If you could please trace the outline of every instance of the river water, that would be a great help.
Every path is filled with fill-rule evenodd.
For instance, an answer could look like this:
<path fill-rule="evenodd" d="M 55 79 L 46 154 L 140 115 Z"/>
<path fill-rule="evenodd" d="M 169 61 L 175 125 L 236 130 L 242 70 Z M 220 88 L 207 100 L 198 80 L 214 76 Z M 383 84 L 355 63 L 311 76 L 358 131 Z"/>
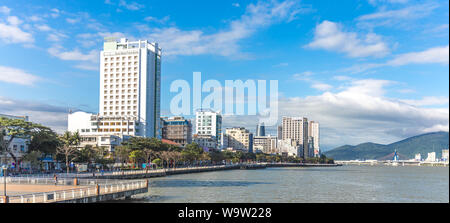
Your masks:
<path fill-rule="evenodd" d="M 161 203 L 165 202 L 174 203 L 201 202 L 272 203 L 313 203 L 338 202 L 342 203 L 357 202 L 387 202 L 391 203 L 414 202 L 449 202 L 449 167 L 401 166 L 342 166 L 340 167 L 274 168 L 251 170 L 233 170 L 175 175 L 158 178 L 150 178 L 149 193 L 139 195 L 124 202 Z"/>

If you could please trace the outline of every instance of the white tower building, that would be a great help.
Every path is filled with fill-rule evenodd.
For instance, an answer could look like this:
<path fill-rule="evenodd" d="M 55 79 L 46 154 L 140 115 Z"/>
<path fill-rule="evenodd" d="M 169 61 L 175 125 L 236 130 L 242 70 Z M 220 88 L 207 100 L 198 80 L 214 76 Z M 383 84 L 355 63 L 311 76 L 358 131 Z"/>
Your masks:
<path fill-rule="evenodd" d="M 103 117 L 117 117 L 129 119 L 133 119 L 137 122 L 134 135 L 149 137 L 160 137 L 160 86 L 161 64 L 161 48 L 159 48 L 157 43 L 149 43 L 147 40 L 131 42 L 124 38 L 117 42 L 115 38 L 105 38 L 104 47 L 100 54 L 100 96 L 99 115 Z M 119 128 L 112 128 L 113 133 L 122 130 Z"/>
<path fill-rule="evenodd" d="M 201 109 L 196 111 L 196 115 L 195 132 L 198 135 L 207 135 L 214 136 L 216 139 L 218 145 L 222 142 L 222 117 L 219 113 L 206 109 Z"/>
<path fill-rule="evenodd" d="M 320 152 L 319 143 L 319 123 L 314 121 L 309 121 L 308 133 L 308 137 L 312 137 L 313 138 L 313 142 L 314 156 L 318 157 Z"/>

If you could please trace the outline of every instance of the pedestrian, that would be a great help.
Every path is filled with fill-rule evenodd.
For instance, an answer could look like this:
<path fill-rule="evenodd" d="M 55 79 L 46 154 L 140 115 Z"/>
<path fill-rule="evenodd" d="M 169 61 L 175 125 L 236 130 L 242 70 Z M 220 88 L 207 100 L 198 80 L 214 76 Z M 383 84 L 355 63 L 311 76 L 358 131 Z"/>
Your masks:
<path fill-rule="evenodd" d="M 58 182 L 57 176 L 58 175 L 54 174 L 54 178 L 55 186 L 57 185 L 57 180 Z"/>

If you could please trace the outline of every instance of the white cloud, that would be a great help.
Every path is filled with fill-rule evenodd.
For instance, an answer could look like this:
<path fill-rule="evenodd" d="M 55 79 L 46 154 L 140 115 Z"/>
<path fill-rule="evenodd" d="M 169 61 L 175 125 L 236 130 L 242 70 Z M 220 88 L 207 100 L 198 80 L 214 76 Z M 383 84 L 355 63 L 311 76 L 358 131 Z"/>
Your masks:
<path fill-rule="evenodd" d="M 375 63 L 357 64 L 347 68 L 341 70 L 344 72 L 359 73 L 367 71 L 373 69 L 386 66 L 401 66 L 411 64 L 440 64 L 444 65 L 449 64 L 449 46 L 434 47 L 424 50 L 424 51 L 401 54 L 397 55 L 392 59 L 384 63 Z"/>
<path fill-rule="evenodd" d="M 160 19 L 156 18 L 157 17 L 147 16 L 149 17 L 145 17 L 144 20 L 146 21 L 159 23 L 163 24 L 167 22 L 168 20 L 169 22 L 170 16 L 166 16 Z"/>
<path fill-rule="evenodd" d="M 408 104 L 416 106 L 425 106 L 444 105 L 448 105 L 449 101 L 449 98 L 447 97 L 423 97 L 422 99 L 416 100 L 399 100 L 401 101 Z"/>
<path fill-rule="evenodd" d="M 21 24 L 22 22 L 18 17 L 14 16 L 9 16 L 8 15 L 7 20 L 12 26 L 17 26 Z"/>
<path fill-rule="evenodd" d="M 35 26 L 38 30 L 43 31 L 51 31 L 52 29 L 52 28 L 45 24 L 40 25 L 36 24 Z"/>
<path fill-rule="evenodd" d="M 438 7 L 438 5 L 436 4 L 425 4 L 421 5 L 417 5 L 409 6 L 405 8 L 394 10 L 384 10 L 384 9 L 378 12 L 361 16 L 356 19 L 358 20 L 369 20 L 392 19 L 413 19 L 423 17 L 430 14 L 434 9 Z"/>
<path fill-rule="evenodd" d="M 372 5 L 376 5 L 380 3 L 388 3 L 395 4 L 399 3 L 400 4 L 404 4 L 408 2 L 410 0 L 369 0 L 369 3 Z"/>
<path fill-rule="evenodd" d="M 59 17 L 60 13 L 60 10 L 59 10 L 55 8 L 54 8 L 49 11 L 54 12 L 49 15 L 53 18 L 55 18 Z"/>
<path fill-rule="evenodd" d="M 0 23 L 0 40 L 1 40 L 7 43 L 24 43 L 29 44 L 34 42 L 34 40 L 33 36 L 29 33 L 25 32 L 18 27 L 19 26 L 4 24 L 5 23 Z"/>
<path fill-rule="evenodd" d="M 67 128 L 67 117 L 69 108 L 51 105 L 34 101 L 29 101 L 17 100 L 0 96 L 0 113 L 4 114 L 17 115 L 24 115 L 29 116 L 30 121 L 42 124 L 51 128 L 59 133 L 63 133 Z"/>
<path fill-rule="evenodd" d="M 48 49 L 48 51 L 51 55 L 56 57 L 62 60 L 79 61 L 90 61 L 96 63 L 98 63 L 99 53 L 97 50 L 91 50 L 89 53 L 85 54 L 81 52 L 77 49 L 75 49 L 71 51 L 64 51 L 64 49 L 60 46 L 56 45 Z"/>
<path fill-rule="evenodd" d="M 393 66 L 399 66 L 413 63 L 414 64 L 422 64 L 435 63 L 448 64 L 449 62 L 449 45 L 446 46 L 438 47 L 431 48 L 424 51 L 419 52 L 415 52 L 403 54 L 397 56 L 392 60 L 388 61 L 387 64 Z"/>
<path fill-rule="evenodd" d="M 7 14 L 9 14 L 11 10 L 11 9 L 5 6 L 1 6 L 0 9 L 0 13 Z"/>
<path fill-rule="evenodd" d="M 243 39 L 247 38 L 253 34 L 259 29 L 281 21 L 290 21 L 302 11 L 297 2 L 288 0 L 283 2 L 263 2 L 261 1 L 256 4 L 251 4 L 247 6 L 246 13 L 237 20 L 231 21 L 228 29 L 219 31 L 211 34 L 206 34 L 200 30 L 181 30 L 177 27 L 161 28 L 152 29 L 146 38 L 152 41 L 159 42 L 164 50 L 165 55 L 188 55 L 215 54 L 223 56 L 232 56 L 235 58 L 245 54 L 239 52 L 239 48 L 238 42 Z"/>
<path fill-rule="evenodd" d="M 8 83 L 18 84 L 31 86 L 38 81 L 42 79 L 40 77 L 27 73 L 27 72 L 20 69 L 10 67 L 0 66 L 0 81 Z"/>
<path fill-rule="evenodd" d="M 32 21 L 35 22 L 43 20 L 42 18 L 35 15 L 32 16 L 28 18 Z"/>
<path fill-rule="evenodd" d="M 340 25 L 336 23 L 328 21 L 324 21 L 316 27 L 313 42 L 306 45 L 307 48 L 316 49 L 322 49 L 330 51 L 334 51 L 344 53 L 351 57 L 367 57 L 371 56 L 376 57 L 381 57 L 386 55 L 389 53 L 389 49 L 386 43 L 381 40 L 381 37 L 373 33 L 368 33 L 362 38 L 358 37 L 358 34 L 353 32 L 347 32 L 343 31 Z"/>
<path fill-rule="evenodd" d="M 138 10 L 144 8 L 144 5 L 139 4 L 135 2 L 128 3 L 124 0 L 120 0 L 119 5 L 120 6 L 122 6 L 129 10 Z"/>
<path fill-rule="evenodd" d="M 76 19 L 66 18 L 66 21 L 71 24 L 74 24 L 79 22 L 80 20 L 81 19 Z"/>
<path fill-rule="evenodd" d="M 232 6 L 236 7 L 240 7 L 240 4 L 238 3 L 232 3 Z"/>
<path fill-rule="evenodd" d="M 311 86 L 311 87 L 318 90 L 323 91 L 327 91 L 333 88 L 334 87 L 328 84 L 320 83 L 316 83 Z"/>

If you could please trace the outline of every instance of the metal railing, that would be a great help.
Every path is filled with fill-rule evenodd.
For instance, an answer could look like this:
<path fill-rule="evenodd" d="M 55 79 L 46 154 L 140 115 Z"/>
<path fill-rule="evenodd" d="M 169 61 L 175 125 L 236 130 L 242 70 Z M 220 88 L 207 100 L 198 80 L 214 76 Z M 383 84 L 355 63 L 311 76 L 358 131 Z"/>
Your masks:
<path fill-rule="evenodd" d="M 70 200 L 84 198 L 92 196 L 104 195 L 107 194 L 127 191 L 145 188 L 148 187 L 148 181 L 142 180 L 138 181 L 125 181 L 109 184 L 87 186 L 74 189 L 63 190 L 47 192 L 43 192 L 20 195 L 13 196 L 9 196 L 9 203 L 49 203 Z M 4 204 L 3 196 L 0 200 Z"/>

